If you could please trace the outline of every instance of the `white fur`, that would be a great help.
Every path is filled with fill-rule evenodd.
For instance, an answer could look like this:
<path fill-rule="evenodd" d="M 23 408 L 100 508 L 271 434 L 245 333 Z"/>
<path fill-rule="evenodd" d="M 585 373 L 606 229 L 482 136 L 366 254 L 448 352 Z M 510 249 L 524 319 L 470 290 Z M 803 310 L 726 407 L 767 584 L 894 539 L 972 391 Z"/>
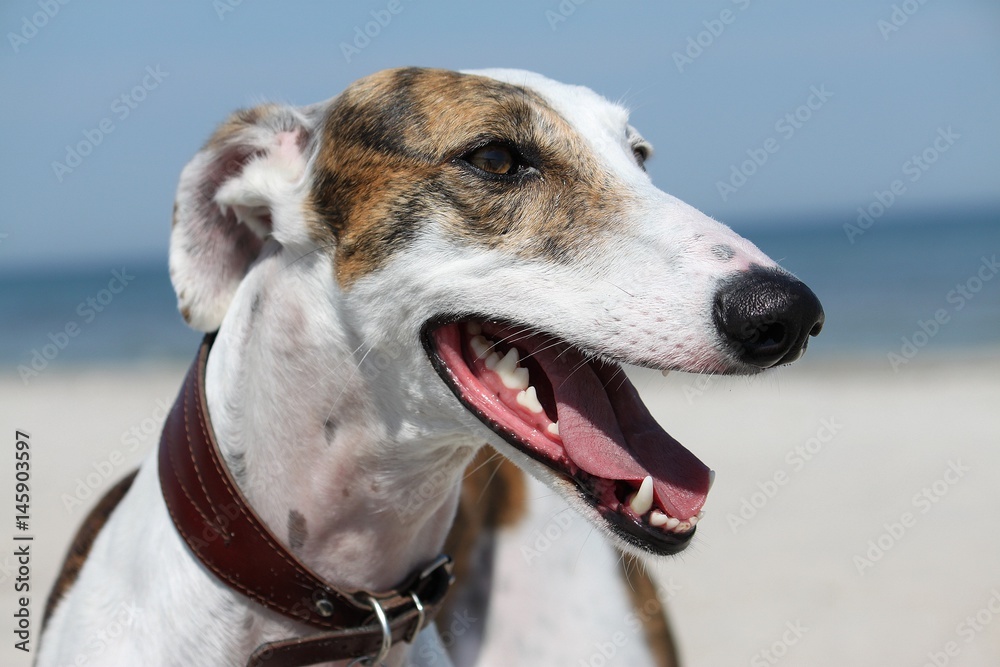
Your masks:
<path fill-rule="evenodd" d="M 338 287 L 328 254 L 311 247 L 302 215 L 312 156 L 299 151 L 296 132 L 311 132 L 320 106 L 308 113 L 286 112 L 296 123 L 252 138 L 265 151 L 219 188 L 213 203 L 258 237 L 263 248 L 250 265 L 215 248 L 207 261 L 219 261 L 225 269 L 206 269 L 192 250 L 213 231 L 180 224 L 173 230 L 171 268 L 181 304 L 190 308 L 193 326 L 209 330 L 222 323 L 207 370 L 207 401 L 218 440 L 230 467 L 242 469 L 241 488 L 259 515 L 284 540 L 289 511 L 303 514 L 309 537 L 298 556 L 337 586 L 389 588 L 438 553 L 453 518 L 462 471 L 481 442 L 488 441 L 561 494 L 603 531 L 603 523 L 567 484 L 499 439 L 459 404 L 428 363 L 417 334 L 426 319 L 443 312 L 483 312 L 534 325 L 607 357 L 693 371 L 718 370 L 727 363 L 713 333 L 709 304 L 717 278 L 752 264 L 773 265 L 760 251 L 718 223 L 655 188 L 635 162 L 626 137 L 627 113 L 587 89 L 560 84 L 528 72 L 500 70 L 484 74 L 534 89 L 550 103 L 588 143 L 613 180 L 629 192 L 631 207 L 573 266 L 527 261 L 486 249 L 474 250 L 447 236 L 433 219 L 411 248 L 344 291 Z M 308 633 L 309 629 L 260 610 L 218 583 L 187 551 L 170 523 L 157 484 L 155 451 L 99 538 L 78 581 L 49 624 L 38 661 L 39 667 L 65 666 L 89 651 L 116 606 L 130 603 L 142 611 L 128 631 L 108 639 L 90 665 L 239 665 L 260 642 Z M 410 654 L 413 665 L 448 665 L 432 628 Z M 214 156 L 200 153 L 184 171 L 178 197 L 194 190 Z M 736 253 L 727 263 L 711 254 L 713 245 L 728 244 Z M 395 647 L 389 665 L 403 664 L 406 647 Z M 434 493 L 426 493 L 426 480 L 435 480 Z M 593 313 L 608 313 L 597 327 Z"/>

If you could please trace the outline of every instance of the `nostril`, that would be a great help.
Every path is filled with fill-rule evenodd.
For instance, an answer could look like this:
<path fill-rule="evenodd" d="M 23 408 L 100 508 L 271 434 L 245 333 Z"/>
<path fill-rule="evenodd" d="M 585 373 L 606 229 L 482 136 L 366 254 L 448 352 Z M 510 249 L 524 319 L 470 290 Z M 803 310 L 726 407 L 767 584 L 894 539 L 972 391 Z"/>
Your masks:
<path fill-rule="evenodd" d="M 780 323 L 774 323 L 770 324 L 762 324 L 755 333 L 756 343 L 761 346 L 778 346 L 783 345 L 786 339 L 786 327 Z"/>

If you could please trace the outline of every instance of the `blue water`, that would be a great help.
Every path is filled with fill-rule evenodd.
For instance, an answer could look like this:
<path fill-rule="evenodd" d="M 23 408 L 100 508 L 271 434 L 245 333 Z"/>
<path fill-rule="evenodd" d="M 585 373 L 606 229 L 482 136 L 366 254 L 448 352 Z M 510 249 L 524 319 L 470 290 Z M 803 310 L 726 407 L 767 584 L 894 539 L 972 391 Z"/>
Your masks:
<path fill-rule="evenodd" d="M 947 320 L 925 344 L 940 350 L 1000 344 L 1000 278 L 989 267 L 982 269 L 985 282 L 977 276 L 985 258 L 1000 256 L 1000 209 L 929 212 L 875 224 L 850 244 L 842 226 L 854 217 L 809 221 L 802 226 L 733 226 L 812 287 L 826 307 L 827 323 L 822 335 L 810 345 L 810 357 L 867 354 L 882 356 L 901 347 L 901 337 L 912 337 L 938 310 L 946 310 Z M 35 350 L 52 354 L 60 342 L 66 345 L 48 362 L 51 368 L 83 363 L 155 359 L 186 360 L 192 357 L 200 336 L 186 327 L 178 314 L 165 260 L 152 264 L 121 264 L 85 270 L 0 276 L 0 361 L 7 373 L 30 361 Z M 124 270 L 129 283 L 117 295 L 109 289 L 113 270 Z M 965 284 L 968 298 L 953 290 Z M 59 335 L 69 326 L 76 335 Z"/>

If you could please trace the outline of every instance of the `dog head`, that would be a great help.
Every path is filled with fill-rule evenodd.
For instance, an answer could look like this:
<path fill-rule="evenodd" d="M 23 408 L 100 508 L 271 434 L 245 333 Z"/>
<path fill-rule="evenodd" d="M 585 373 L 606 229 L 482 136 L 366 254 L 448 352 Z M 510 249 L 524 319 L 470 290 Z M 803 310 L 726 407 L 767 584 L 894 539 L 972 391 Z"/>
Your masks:
<path fill-rule="evenodd" d="M 359 362 L 366 389 L 400 425 L 395 432 L 422 430 L 485 439 L 566 496 L 577 509 L 624 542 L 657 553 L 673 553 L 688 544 L 710 484 L 710 470 L 656 424 L 621 370 L 620 363 L 694 372 L 749 373 L 797 359 L 822 325 L 822 309 L 811 291 L 734 232 L 653 186 L 643 168 L 653 149 L 628 122 L 626 111 L 585 88 L 561 84 L 532 73 L 504 70 L 464 73 L 400 68 L 361 79 L 331 101 L 301 109 L 267 105 L 233 115 L 182 173 L 171 244 L 171 273 L 185 320 L 203 331 L 219 328 L 262 254 L 285 256 L 289 270 L 318 264 L 326 278 L 303 283 L 349 338 L 394 361 L 381 369 Z M 352 347 L 344 340 L 336 354 L 350 354 Z"/>

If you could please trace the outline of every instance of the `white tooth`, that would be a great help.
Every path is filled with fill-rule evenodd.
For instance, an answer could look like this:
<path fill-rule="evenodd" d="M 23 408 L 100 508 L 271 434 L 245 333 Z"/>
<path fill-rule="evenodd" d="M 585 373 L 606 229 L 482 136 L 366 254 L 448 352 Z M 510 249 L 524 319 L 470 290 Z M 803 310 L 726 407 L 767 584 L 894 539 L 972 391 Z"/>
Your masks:
<path fill-rule="evenodd" d="M 692 527 L 696 525 L 700 519 L 700 515 L 696 516 L 689 519 L 687 521 Z"/>
<path fill-rule="evenodd" d="M 501 380 L 506 387 L 510 389 L 524 390 L 529 387 L 529 372 L 527 368 L 521 367 L 517 367 L 510 372 L 506 372 L 499 369 L 496 370 Z"/>
<path fill-rule="evenodd" d="M 710 470 L 709 473 L 709 486 L 708 488 L 710 492 L 715 480 L 716 474 L 714 470 Z"/>
<path fill-rule="evenodd" d="M 518 366 L 519 356 L 517 351 L 515 348 L 511 348 L 508 352 L 497 364 L 493 370 L 501 374 L 505 372 L 511 372 Z"/>
<path fill-rule="evenodd" d="M 487 368 L 491 370 L 495 370 L 497 365 L 500 363 L 501 359 L 498 353 L 494 351 L 489 353 L 486 358 L 484 363 Z"/>
<path fill-rule="evenodd" d="M 470 346 L 479 359 L 485 358 L 492 348 L 492 344 L 483 335 L 475 335 L 470 341 Z"/>
<path fill-rule="evenodd" d="M 651 476 L 647 475 L 644 479 L 639 489 L 629 503 L 630 508 L 637 516 L 642 516 L 652 508 L 653 500 L 653 481 Z"/>
<path fill-rule="evenodd" d="M 683 533 L 688 531 L 692 528 L 692 524 L 688 521 L 681 521 L 677 527 L 677 531 Z"/>
<path fill-rule="evenodd" d="M 536 414 L 543 412 L 543 408 L 537 398 L 535 387 L 529 386 L 526 390 L 520 391 L 517 395 L 516 399 L 519 404 L 527 408 L 532 412 Z"/>
<path fill-rule="evenodd" d="M 468 322 L 466 327 L 467 331 L 470 335 L 474 336 L 478 335 L 482 333 L 482 329 L 480 324 L 476 322 Z"/>
<path fill-rule="evenodd" d="M 659 510 L 655 509 L 651 513 L 649 519 L 650 524 L 655 527 L 661 527 L 667 524 L 670 518 L 669 516 Z"/>
<path fill-rule="evenodd" d="M 673 530 L 677 528 L 681 523 L 679 519 L 673 517 L 669 517 L 665 525 L 668 530 Z"/>
<path fill-rule="evenodd" d="M 662 370 L 661 373 L 663 377 L 667 377 L 671 371 L 668 369 L 664 370 Z"/>
<path fill-rule="evenodd" d="M 556 436 L 560 435 L 558 422 L 548 424 L 547 429 L 549 433 Z"/>

